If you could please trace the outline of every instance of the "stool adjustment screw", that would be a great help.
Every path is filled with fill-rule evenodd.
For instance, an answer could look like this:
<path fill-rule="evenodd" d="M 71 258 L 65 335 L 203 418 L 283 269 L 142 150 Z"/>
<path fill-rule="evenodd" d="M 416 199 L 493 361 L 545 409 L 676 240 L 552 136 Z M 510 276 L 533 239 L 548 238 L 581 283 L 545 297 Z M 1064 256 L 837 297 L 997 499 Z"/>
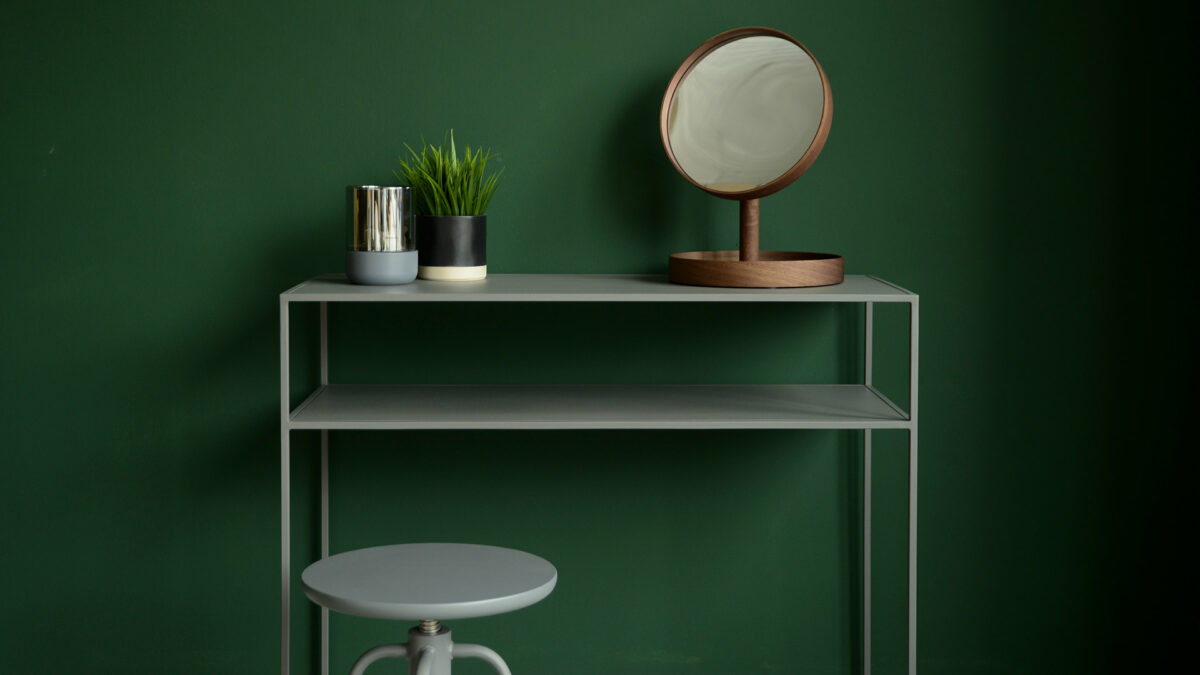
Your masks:
<path fill-rule="evenodd" d="M 439 620 L 421 620 L 418 627 L 421 633 L 427 635 L 436 635 L 441 631 L 442 626 Z"/>

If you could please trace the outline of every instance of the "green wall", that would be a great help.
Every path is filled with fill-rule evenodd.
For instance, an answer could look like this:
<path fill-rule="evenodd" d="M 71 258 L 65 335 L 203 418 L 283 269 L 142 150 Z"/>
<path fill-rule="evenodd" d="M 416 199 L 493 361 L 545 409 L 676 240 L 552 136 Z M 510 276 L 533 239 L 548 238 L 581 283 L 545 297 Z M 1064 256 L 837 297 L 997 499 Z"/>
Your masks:
<path fill-rule="evenodd" d="M 1188 117 L 1172 100 L 1175 41 L 1141 42 L 1145 20 L 1131 8 L 1063 3 L 656 1 L 562 2 L 8 2 L 0 28 L 2 368 L 0 652 L 9 673 L 268 673 L 278 669 L 278 293 L 309 276 L 342 269 L 343 186 L 389 180 L 402 144 L 454 128 L 458 138 L 501 151 L 508 177 L 489 214 L 491 272 L 663 273 L 670 251 L 735 246 L 736 205 L 704 196 L 671 170 L 657 135 L 658 103 L 673 69 L 701 40 L 736 25 L 770 25 L 799 37 L 820 59 L 832 82 L 836 111 L 830 142 L 809 175 L 762 204 L 764 247 L 841 252 L 849 272 L 877 274 L 922 294 L 920 659 L 923 673 L 1092 673 L 1150 661 L 1157 650 L 1138 641 L 1148 599 L 1170 590 L 1151 565 L 1153 514 L 1171 506 L 1151 478 L 1175 450 L 1170 434 L 1131 415 L 1182 389 L 1172 352 L 1186 343 L 1153 292 L 1183 274 L 1169 259 L 1148 275 L 1140 252 L 1182 250 L 1157 224 L 1177 217 L 1196 176 L 1170 126 Z M 526 548 L 557 563 L 561 585 L 545 603 L 509 616 L 458 623 L 461 638 L 494 646 L 522 674 L 858 673 L 859 436 L 850 432 L 337 433 L 333 435 L 334 549 L 419 540 L 463 540 Z M 542 306 L 332 309 L 333 376 L 344 381 L 547 382 L 852 381 L 861 375 L 861 316 L 839 308 Z M 904 434 L 878 434 L 875 673 L 901 673 L 904 660 Z M 296 558 L 313 557 L 314 434 L 295 434 Z M 336 616 L 333 629 L 336 673 L 369 645 L 399 639 L 401 626 Z M 903 315 L 881 310 L 881 378 L 893 391 L 903 391 Z M 313 672 L 314 611 L 297 592 L 295 673 Z M 298 380 L 311 379 L 313 312 L 296 313 Z M 364 361 L 365 347 L 394 346 L 394 358 Z M 489 671 L 465 661 L 463 675 Z"/>

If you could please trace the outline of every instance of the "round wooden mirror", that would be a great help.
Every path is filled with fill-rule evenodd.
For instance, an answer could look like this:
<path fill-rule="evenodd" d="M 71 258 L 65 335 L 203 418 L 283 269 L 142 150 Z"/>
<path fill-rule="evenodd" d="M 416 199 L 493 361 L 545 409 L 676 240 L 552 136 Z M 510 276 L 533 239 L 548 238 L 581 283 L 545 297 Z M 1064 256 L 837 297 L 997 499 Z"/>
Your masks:
<path fill-rule="evenodd" d="M 810 168 L 826 142 L 832 121 L 832 96 L 827 76 L 811 52 L 789 35 L 769 28 L 747 27 L 724 32 L 705 42 L 683 61 L 666 90 L 660 116 L 660 129 L 665 149 L 673 165 L 688 181 L 712 195 L 740 201 L 740 245 L 738 251 L 696 251 L 671 255 L 670 278 L 674 282 L 707 286 L 768 287 L 822 286 L 842 282 L 844 262 L 840 256 L 818 253 L 758 250 L 759 199 L 784 188 Z"/>

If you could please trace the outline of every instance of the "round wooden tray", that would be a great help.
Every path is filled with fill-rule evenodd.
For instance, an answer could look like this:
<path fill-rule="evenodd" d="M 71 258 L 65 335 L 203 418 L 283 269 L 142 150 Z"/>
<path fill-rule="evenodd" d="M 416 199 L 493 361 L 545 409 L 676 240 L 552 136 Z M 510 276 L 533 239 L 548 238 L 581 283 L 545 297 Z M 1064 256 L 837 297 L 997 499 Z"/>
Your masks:
<path fill-rule="evenodd" d="M 757 260 L 740 260 L 739 250 L 721 250 L 717 251 L 696 251 L 671 254 L 669 264 L 669 280 L 675 283 L 693 285 L 723 287 L 762 288 L 805 287 L 835 285 L 844 280 L 844 261 L 842 256 L 832 254 L 789 251 L 757 251 Z"/>

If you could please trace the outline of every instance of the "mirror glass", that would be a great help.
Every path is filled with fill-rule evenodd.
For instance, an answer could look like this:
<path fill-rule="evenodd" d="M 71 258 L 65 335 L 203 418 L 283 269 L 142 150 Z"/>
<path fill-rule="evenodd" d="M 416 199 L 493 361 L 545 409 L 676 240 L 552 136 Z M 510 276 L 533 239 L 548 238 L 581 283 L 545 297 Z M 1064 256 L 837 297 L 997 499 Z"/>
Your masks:
<path fill-rule="evenodd" d="M 667 138 L 675 163 L 690 180 L 710 192 L 731 194 L 748 192 L 784 177 L 805 157 L 821 129 L 827 93 L 823 74 L 813 57 L 799 45 L 781 37 L 758 35 L 728 41 L 703 55 L 684 76 L 671 99 L 666 125 Z M 803 172 L 803 167 L 779 188 Z"/>

